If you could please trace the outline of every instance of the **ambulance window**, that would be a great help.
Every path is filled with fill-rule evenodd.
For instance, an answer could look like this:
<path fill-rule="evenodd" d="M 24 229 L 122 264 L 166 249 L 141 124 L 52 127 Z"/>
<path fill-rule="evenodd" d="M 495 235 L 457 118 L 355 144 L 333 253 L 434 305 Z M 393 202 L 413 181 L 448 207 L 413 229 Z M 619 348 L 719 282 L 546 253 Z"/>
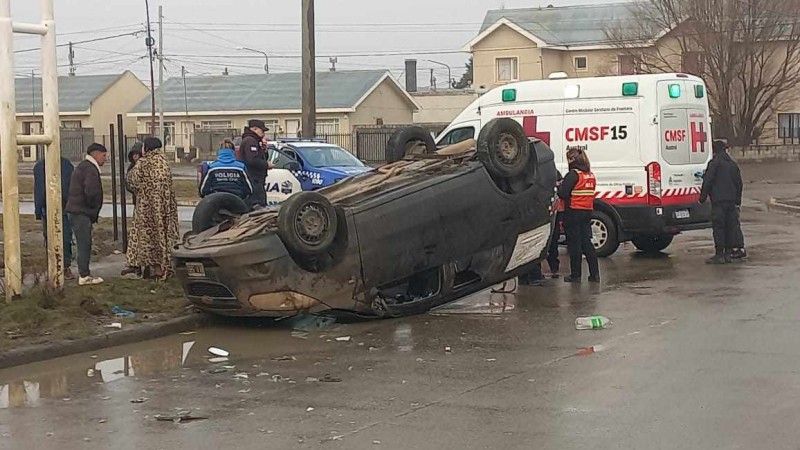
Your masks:
<path fill-rule="evenodd" d="M 438 146 L 447 146 L 462 142 L 469 139 L 474 139 L 475 131 L 474 127 L 470 126 L 452 130 L 439 141 Z"/>

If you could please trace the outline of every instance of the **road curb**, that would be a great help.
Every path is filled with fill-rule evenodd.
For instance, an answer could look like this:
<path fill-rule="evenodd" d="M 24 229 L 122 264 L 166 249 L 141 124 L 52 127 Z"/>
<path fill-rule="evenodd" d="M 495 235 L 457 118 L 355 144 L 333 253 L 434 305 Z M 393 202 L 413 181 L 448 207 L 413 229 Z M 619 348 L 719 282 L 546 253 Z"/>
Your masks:
<path fill-rule="evenodd" d="M 769 211 L 777 211 L 786 213 L 791 214 L 800 214 L 800 206 L 796 206 L 783 203 L 779 200 L 775 198 L 771 198 L 767 205 Z"/>
<path fill-rule="evenodd" d="M 72 341 L 64 341 L 46 344 L 35 345 L 14 349 L 0 354 L 0 369 L 12 367 L 70 355 L 139 342 L 197 329 L 210 325 L 215 320 L 213 316 L 202 313 L 192 313 L 191 315 L 177 318 L 158 323 L 139 325 L 132 329 L 113 332 Z"/>

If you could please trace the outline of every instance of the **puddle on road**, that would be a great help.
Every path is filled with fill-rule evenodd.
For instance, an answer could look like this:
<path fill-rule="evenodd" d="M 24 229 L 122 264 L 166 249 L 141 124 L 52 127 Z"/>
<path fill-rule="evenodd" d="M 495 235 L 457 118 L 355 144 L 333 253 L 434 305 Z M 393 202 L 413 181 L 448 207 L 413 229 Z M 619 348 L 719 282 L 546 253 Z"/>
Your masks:
<path fill-rule="evenodd" d="M 517 304 L 516 294 L 518 290 L 518 282 L 516 278 L 505 283 L 450 303 L 441 306 L 429 312 L 429 314 L 434 315 L 470 314 L 485 315 L 498 315 L 515 311 Z"/>

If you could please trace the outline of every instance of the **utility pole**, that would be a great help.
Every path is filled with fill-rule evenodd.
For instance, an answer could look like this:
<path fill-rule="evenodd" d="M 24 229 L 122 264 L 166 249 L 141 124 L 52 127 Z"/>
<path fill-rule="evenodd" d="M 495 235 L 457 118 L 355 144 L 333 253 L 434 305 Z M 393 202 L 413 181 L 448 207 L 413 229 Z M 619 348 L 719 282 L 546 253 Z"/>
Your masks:
<path fill-rule="evenodd" d="M 74 62 L 74 58 L 73 43 L 69 41 L 69 50 L 68 54 L 69 62 L 69 76 L 75 76 L 76 70 Z"/>
<path fill-rule="evenodd" d="M 181 73 L 183 81 L 184 94 L 185 108 L 185 114 L 188 119 L 188 99 L 186 81 L 186 71 L 185 66 L 181 66 Z"/>
<path fill-rule="evenodd" d="M 316 93 L 315 72 L 316 68 L 315 63 L 315 33 L 314 0 L 302 0 L 302 138 L 311 138 L 315 137 L 316 131 Z"/>
<path fill-rule="evenodd" d="M 330 72 L 335 72 L 336 70 L 336 65 L 338 62 L 338 58 L 336 57 L 331 57 L 330 56 L 329 61 L 331 64 Z"/>
<path fill-rule="evenodd" d="M 164 76 L 163 47 L 163 6 L 160 5 L 158 10 L 159 18 L 159 34 L 158 49 L 159 71 L 159 82 L 157 94 L 158 96 L 158 103 L 160 138 L 164 146 L 166 146 L 166 133 L 164 125 L 164 92 L 163 88 Z"/>
<path fill-rule="evenodd" d="M 154 43 L 151 32 L 151 27 L 149 9 L 149 4 L 148 0 L 145 0 L 146 12 L 146 18 L 147 32 L 146 45 L 148 49 L 148 53 L 150 64 L 150 79 L 151 101 L 151 120 L 150 122 L 151 132 L 154 133 L 156 128 L 155 97 L 154 75 L 153 58 L 153 47 Z"/>

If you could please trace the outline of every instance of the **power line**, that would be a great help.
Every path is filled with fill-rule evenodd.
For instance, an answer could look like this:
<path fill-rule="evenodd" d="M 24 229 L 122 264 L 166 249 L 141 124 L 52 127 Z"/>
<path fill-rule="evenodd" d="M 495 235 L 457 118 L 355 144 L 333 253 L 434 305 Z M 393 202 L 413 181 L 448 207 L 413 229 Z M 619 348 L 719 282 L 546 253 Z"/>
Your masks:
<path fill-rule="evenodd" d="M 137 31 L 114 35 L 91 39 L 84 40 L 80 41 L 72 41 L 73 45 L 76 44 L 83 44 L 87 43 L 103 41 L 128 36 L 136 36 L 145 30 L 137 30 Z M 14 51 L 14 54 L 31 52 L 41 50 L 40 46 L 35 48 L 31 48 L 19 50 Z M 59 44 L 55 47 L 65 47 L 69 46 L 69 43 L 65 43 Z"/>

